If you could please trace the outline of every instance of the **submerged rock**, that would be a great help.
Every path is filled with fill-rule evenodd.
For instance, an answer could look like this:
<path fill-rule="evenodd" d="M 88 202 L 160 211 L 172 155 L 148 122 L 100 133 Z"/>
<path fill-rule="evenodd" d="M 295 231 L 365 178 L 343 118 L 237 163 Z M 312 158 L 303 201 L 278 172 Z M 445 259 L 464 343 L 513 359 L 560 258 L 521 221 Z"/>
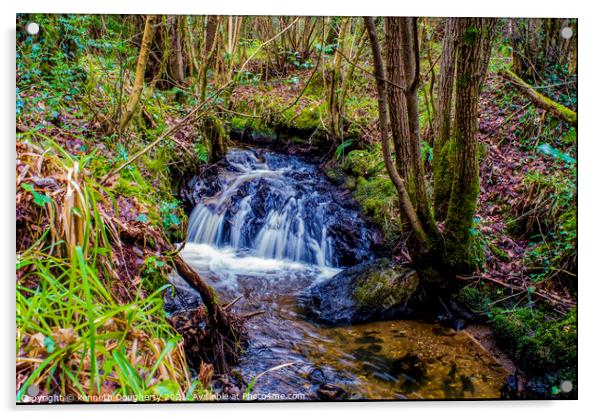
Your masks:
<path fill-rule="evenodd" d="M 365 322 L 373 320 L 384 320 L 401 316 L 410 312 L 409 301 L 418 287 L 419 279 L 416 271 L 394 263 L 390 260 L 383 258 L 356 265 L 341 272 L 328 280 L 313 285 L 300 297 L 300 301 L 310 316 L 321 322 L 331 324 L 349 324 Z"/>

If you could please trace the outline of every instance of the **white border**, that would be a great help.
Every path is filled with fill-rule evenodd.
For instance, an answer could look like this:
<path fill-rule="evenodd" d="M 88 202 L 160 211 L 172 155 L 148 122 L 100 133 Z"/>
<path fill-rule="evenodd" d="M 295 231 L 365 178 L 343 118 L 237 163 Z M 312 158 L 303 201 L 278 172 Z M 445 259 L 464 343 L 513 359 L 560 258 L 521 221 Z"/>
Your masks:
<path fill-rule="evenodd" d="M 555 0 L 532 2 L 523 0 L 477 1 L 449 1 L 435 0 L 405 3 L 380 0 L 302 0 L 294 4 L 280 0 L 144 0 L 64 1 L 46 0 L 32 0 L 16 3 L 2 2 L 2 60 L 2 124 L 4 135 L 2 139 L 2 211 L 0 219 L 5 223 L 1 255 L 4 275 L 2 281 L 4 286 L 2 363 L 0 393 L 6 415 L 24 417 L 80 417 L 84 414 L 91 419 L 125 411 L 151 418 L 163 418 L 173 410 L 178 415 L 190 414 L 215 419 L 235 415 L 244 419 L 274 417 L 301 418 L 323 414 L 335 417 L 372 418 L 376 416 L 436 418 L 460 417 L 497 418 L 519 417 L 572 418 L 593 416 L 595 411 L 599 411 L 600 359 L 594 355 L 600 352 L 600 301 L 602 295 L 599 256 L 602 233 L 600 228 L 601 188 L 600 170 L 602 155 L 601 79 L 602 71 L 600 40 L 602 17 L 594 7 L 585 2 Z M 14 123 L 15 16 L 17 12 L 220 14 L 349 15 L 481 16 L 579 17 L 579 180 L 579 402 L 480 402 L 340 403 L 334 404 L 312 403 L 246 405 L 186 405 L 14 407 L 14 259 L 15 241 L 14 224 Z"/>

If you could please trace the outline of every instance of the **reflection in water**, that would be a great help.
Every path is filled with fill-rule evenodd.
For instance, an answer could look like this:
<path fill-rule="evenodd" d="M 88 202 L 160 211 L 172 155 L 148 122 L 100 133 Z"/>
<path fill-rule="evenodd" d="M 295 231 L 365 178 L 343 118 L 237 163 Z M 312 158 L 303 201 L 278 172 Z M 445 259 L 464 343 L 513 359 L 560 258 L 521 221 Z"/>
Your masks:
<path fill-rule="evenodd" d="M 326 182 L 314 168 L 283 156 L 268 158 L 266 163 L 250 152 L 236 151 L 228 156 L 235 169 L 223 173 L 221 190 L 198 205 L 191 216 L 188 242 L 181 253 L 184 259 L 215 286 L 224 302 L 242 296 L 235 308 L 244 313 L 260 311 L 264 313 L 248 319 L 250 345 L 237 368 L 247 382 L 268 369 L 287 363 L 294 364 L 264 374 L 255 383 L 254 391 L 259 393 L 304 394 L 309 398 L 327 394 L 363 399 L 442 398 L 498 398 L 507 372 L 465 333 L 443 330 L 440 326 L 414 321 L 386 321 L 354 326 L 322 327 L 314 324 L 297 311 L 296 296 L 313 283 L 331 277 L 340 270 L 330 231 L 320 220 L 330 216 L 327 210 L 335 197 L 314 182 Z M 311 179 L 284 175 L 290 173 L 311 173 Z M 175 277 L 178 291 L 189 288 Z M 302 179 L 305 185 L 301 189 L 296 179 Z M 274 167 L 269 161 L 280 163 Z M 352 212 L 350 219 L 358 215 Z"/>

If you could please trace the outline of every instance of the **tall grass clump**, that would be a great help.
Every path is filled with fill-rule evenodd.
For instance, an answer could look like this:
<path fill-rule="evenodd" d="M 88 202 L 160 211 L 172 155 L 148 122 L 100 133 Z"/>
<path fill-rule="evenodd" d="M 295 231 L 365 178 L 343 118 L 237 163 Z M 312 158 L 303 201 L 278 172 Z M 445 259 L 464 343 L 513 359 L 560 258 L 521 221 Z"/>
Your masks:
<path fill-rule="evenodd" d="M 166 320 L 162 296 L 168 285 L 151 290 L 143 289 L 144 280 L 124 292 L 114 262 L 121 246 L 116 219 L 116 200 L 109 189 L 96 181 L 99 176 L 93 176 L 95 154 L 75 158 L 47 137 L 34 145 L 30 140 L 31 133 L 21 137 L 18 143 L 19 157 L 17 164 L 17 250 L 16 318 L 17 336 L 16 345 L 17 401 L 26 401 L 30 386 L 36 385 L 40 395 L 69 397 L 68 401 L 153 400 L 165 399 L 184 400 L 207 390 L 191 379 L 181 338 Z"/>

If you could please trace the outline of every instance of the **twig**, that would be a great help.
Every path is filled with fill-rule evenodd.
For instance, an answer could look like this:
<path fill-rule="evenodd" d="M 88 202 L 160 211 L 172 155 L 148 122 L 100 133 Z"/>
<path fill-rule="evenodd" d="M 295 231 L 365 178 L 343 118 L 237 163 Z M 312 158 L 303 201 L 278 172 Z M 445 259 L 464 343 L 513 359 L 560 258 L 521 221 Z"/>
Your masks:
<path fill-rule="evenodd" d="M 238 317 L 246 319 L 247 318 L 253 317 L 258 315 L 265 314 L 265 312 L 264 310 L 260 310 L 260 311 L 251 312 L 246 314 L 241 315 Z"/>
<path fill-rule="evenodd" d="M 234 300 L 222 307 L 222 308 L 224 311 L 229 309 L 242 298 L 242 296 L 238 296 L 238 297 L 234 299 Z"/>
<path fill-rule="evenodd" d="M 474 279 L 485 280 L 491 282 L 509 289 L 514 292 L 518 292 L 522 293 L 527 291 L 528 292 L 553 303 L 560 304 L 564 305 L 570 308 L 576 307 L 576 304 L 571 301 L 562 298 L 551 294 L 545 294 L 539 291 L 535 291 L 531 292 L 525 286 L 525 288 L 511 284 L 505 283 L 501 281 L 491 277 L 479 275 L 467 277 L 459 275 L 455 278 L 462 280 L 470 280 Z"/>

